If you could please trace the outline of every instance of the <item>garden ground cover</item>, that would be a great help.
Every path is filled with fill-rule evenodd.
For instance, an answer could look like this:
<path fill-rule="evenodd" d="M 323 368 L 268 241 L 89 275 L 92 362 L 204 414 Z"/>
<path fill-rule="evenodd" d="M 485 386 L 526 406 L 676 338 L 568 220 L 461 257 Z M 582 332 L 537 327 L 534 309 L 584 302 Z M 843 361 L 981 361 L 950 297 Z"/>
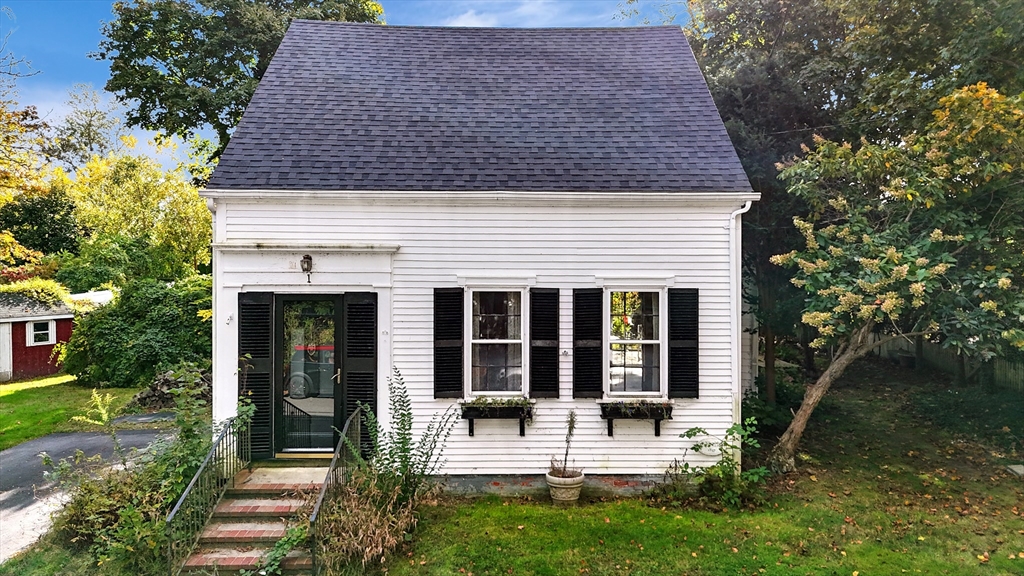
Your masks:
<path fill-rule="evenodd" d="M 25 381 L 0 384 L 0 451 L 25 441 L 57 432 L 92 430 L 99 428 L 88 424 L 72 421 L 73 416 L 85 415 L 91 398 L 92 389 L 77 385 L 73 376 L 56 375 Z M 140 388 L 102 389 L 103 394 L 110 393 L 115 397 L 111 408 L 119 412 Z"/>
<path fill-rule="evenodd" d="M 448 499 L 427 507 L 413 541 L 387 565 L 389 574 L 516 574 L 755 575 L 832 574 L 865 576 L 898 574 L 1003 575 L 1024 574 L 1024 480 L 1008 475 L 1004 464 L 1023 457 L 1005 451 L 1005 442 L 980 443 L 976 440 L 1019 433 L 1024 413 L 1011 404 L 983 410 L 984 390 L 967 388 L 950 395 L 947 376 L 903 371 L 874 360 L 856 365 L 838 384 L 814 416 L 803 445 L 799 472 L 771 480 L 768 507 L 756 510 L 698 511 L 679 509 L 668 503 L 632 499 L 594 498 L 574 508 L 556 509 L 543 498 Z M 956 419 L 927 413 L 937 407 L 929 398 L 940 394 L 943 408 L 956 411 Z M 1024 400 L 994 392 L 1009 402 Z"/>

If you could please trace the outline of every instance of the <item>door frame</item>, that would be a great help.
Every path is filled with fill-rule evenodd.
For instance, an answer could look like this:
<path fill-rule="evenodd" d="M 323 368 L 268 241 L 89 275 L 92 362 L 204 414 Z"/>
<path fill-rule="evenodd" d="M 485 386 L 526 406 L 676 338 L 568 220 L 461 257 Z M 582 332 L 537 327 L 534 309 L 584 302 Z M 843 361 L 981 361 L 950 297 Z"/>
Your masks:
<path fill-rule="evenodd" d="M 334 451 L 339 437 L 338 431 L 343 425 L 344 410 L 347 392 L 340 377 L 335 384 L 333 423 L 334 433 L 331 447 L 321 449 L 287 448 L 285 436 L 284 401 L 284 387 L 287 380 L 284 375 L 284 304 L 288 302 L 307 301 L 329 301 L 334 303 L 334 344 L 335 350 L 333 371 L 336 376 L 341 369 L 342 353 L 344 293 L 274 293 L 274 339 L 273 414 L 272 421 L 273 453 L 330 453 Z"/>

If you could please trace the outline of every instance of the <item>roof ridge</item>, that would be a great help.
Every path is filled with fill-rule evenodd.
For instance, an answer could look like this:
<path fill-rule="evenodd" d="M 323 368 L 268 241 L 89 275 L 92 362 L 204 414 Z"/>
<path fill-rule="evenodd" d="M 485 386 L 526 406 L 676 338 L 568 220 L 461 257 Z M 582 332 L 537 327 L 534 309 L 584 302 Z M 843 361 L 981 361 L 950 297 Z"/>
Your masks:
<path fill-rule="evenodd" d="M 589 27 L 573 27 L 569 26 L 549 27 L 484 26 L 462 26 L 400 25 L 322 20 L 295 18 L 291 23 L 304 23 L 328 25 L 342 25 L 347 26 L 386 29 L 415 29 L 438 30 L 503 30 L 526 31 L 556 31 L 560 30 L 575 31 L 639 31 L 669 29 L 683 30 L 681 26 L 668 24 L 641 26 L 611 26 Z"/>

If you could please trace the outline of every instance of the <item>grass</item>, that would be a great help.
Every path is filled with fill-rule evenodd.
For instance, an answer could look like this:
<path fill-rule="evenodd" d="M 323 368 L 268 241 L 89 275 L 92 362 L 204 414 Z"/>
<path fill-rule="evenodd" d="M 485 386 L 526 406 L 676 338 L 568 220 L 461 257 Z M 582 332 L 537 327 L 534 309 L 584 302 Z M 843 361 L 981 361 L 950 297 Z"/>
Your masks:
<path fill-rule="evenodd" d="M 678 509 L 669 504 L 635 499 L 594 499 L 573 509 L 557 509 L 543 499 L 451 499 L 426 509 L 414 540 L 387 565 L 388 574 L 396 576 L 428 574 L 525 575 L 583 574 L 686 575 L 897 574 L 1003 575 L 1024 574 L 1024 481 L 1006 474 L 1004 455 L 967 439 L 988 437 L 984 431 L 1019 425 L 1023 412 L 1008 410 L 973 410 L 973 398 L 958 413 L 966 418 L 918 418 L 913 407 L 937 387 L 931 376 L 899 371 L 886 364 L 864 364 L 852 368 L 815 415 L 805 437 L 799 473 L 772 479 L 768 508 L 753 510 L 715 512 Z M 947 420 L 956 420 L 956 427 L 942 429 Z"/>
<path fill-rule="evenodd" d="M 974 440 L 1021 422 L 1013 409 L 984 411 L 970 390 L 947 408 L 964 418 L 919 416 L 920 404 L 946 385 L 930 375 L 901 371 L 886 364 L 861 363 L 840 380 L 812 418 L 800 453 L 800 472 L 771 480 L 768 506 L 762 509 L 717 511 L 683 509 L 664 502 L 584 496 L 586 501 L 573 508 L 554 508 L 546 498 L 446 498 L 425 507 L 415 535 L 384 567 L 389 575 L 517 575 L 538 576 L 572 574 L 609 575 L 840 575 L 945 574 L 959 576 L 1024 574 L 1024 481 L 1005 473 L 1006 452 Z M 0 576 L 73 574 L 122 576 L 94 566 L 84 553 L 73 554 L 49 536 L 29 551 L 0 566 Z"/>
<path fill-rule="evenodd" d="M 944 429 L 972 440 L 977 440 L 1001 449 L 1009 454 L 1024 455 L 1024 392 L 992 387 L 981 387 L 963 388 L 945 386 L 926 394 L 919 394 L 912 398 L 912 406 L 917 414 Z"/>
<path fill-rule="evenodd" d="M 91 388 L 76 385 L 74 376 L 58 375 L 20 382 L 0 384 L 0 451 L 29 440 L 56 432 L 94 430 L 98 427 L 72 420 L 73 416 L 85 415 L 91 396 Z M 119 411 L 140 388 L 123 389 L 103 389 L 103 393 L 109 393 L 114 396 L 113 409 Z"/>

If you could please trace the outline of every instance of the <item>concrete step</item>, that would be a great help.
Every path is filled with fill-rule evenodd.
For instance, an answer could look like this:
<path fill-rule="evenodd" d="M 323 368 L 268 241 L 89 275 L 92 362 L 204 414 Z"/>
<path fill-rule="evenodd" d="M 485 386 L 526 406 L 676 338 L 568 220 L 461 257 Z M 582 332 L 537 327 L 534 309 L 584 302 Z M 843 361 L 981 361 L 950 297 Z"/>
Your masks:
<path fill-rule="evenodd" d="M 249 544 L 254 545 L 276 542 L 285 536 L 287 527 L 284 521 L 212 521 L 204 529 L 200 536 L 199 542 L 206 545 L 219 544 Z"/>
<path fill-rule="evenodd" d="M 224 498 L 216 507 L 213 514 L 213 518 L 250 518 L 254 519 L 269 518 L 292 518 L 305 502 L 299 498 Z"/>
<path fill-rule="evenodd" d="M 253 570 L 269 551 L 269 547 L 249 548 L 251 547 L 211 548 L 203 547 L 195 551 L 186 561 L 182 574 L 217 574 L 223 576 L 237 573 L 241 570 Z M 312 558 L 307 550 L 292 550 L 285 558 L 282 563 L 283 573 L 292 576 L 296 576 L 312 574 Z"/>
<path fill-rule="evenodd" d="M 251 472 L 243 469 L 234 479 L 233 486 L 228 488 L 227 495 L 233 497 L 272 496 L 306 494 L 318 491 L 327 473 L 327 467 L 277 467 L 273 468 L 254 468 Z"/>

